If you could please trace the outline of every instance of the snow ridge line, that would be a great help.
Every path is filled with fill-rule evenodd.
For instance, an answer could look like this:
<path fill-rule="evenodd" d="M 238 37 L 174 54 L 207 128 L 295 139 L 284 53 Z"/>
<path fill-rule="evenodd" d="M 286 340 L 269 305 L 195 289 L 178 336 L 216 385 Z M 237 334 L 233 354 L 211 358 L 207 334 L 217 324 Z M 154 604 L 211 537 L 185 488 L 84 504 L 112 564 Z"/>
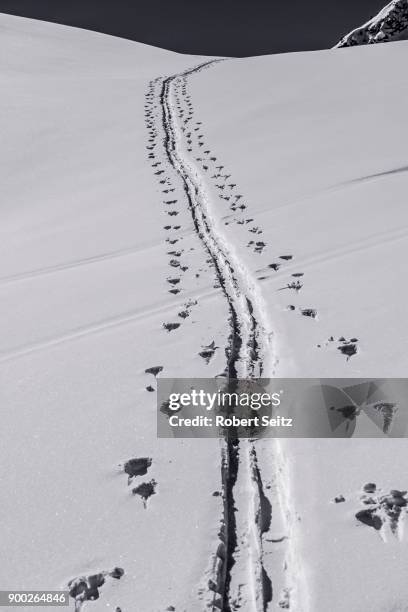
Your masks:
<path fill-rule="evenodd" d="M 164 147 L 170 164 L 181 178 L 196 232 L 214 266 L 217 278 L 228 304 L 230 315 L 230 331 L 226 376 L 232 379 L 261 377 L 266 363 L 270 367 L 270 358 L 268 326 L 259 294 L 249 274 L 235 256 L 223 235 L 219 232 L 215 221 L 210 215 L 208 198 L 197 171 L 189 162 L 181 150 L 176 115 L 172 102 L 172 90 L 190 75 L 210 66 L 219 60 L 212 60 L 181 73 L 163 79 L 160 100 L 163 115 Z M 265 612 L 271 599 L 271 584 L 262 563 L 262 534 L 257 525 L 261 510 L 260 494 L 262 486 L 259 470 L 254 470 L 256 455 L 254 444 L 248 440 L 240 442 L 226 438 L 222 454 L 222 472 L 224 507 L 224 520 L 214 566 L 214 580 L 210 580 L 210 588 L 213 592 L 209 606 L 214 611 L 230 612 L 239 608 L 255 612 Z M 238 525 L 235 491 L 238 486 L 240 520 Z"/>

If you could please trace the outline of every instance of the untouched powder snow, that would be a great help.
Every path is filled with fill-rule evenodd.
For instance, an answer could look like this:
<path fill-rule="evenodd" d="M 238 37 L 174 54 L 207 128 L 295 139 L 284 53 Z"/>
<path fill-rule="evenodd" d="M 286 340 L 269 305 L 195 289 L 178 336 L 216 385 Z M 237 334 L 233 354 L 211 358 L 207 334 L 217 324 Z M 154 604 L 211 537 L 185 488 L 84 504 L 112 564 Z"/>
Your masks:
<path fill-rule="evenodd" d="M 361 26 L 355 29 L 341 39 L 336 47 L 344 47 L 385 42 L 404 40 L 408 38 L 408 0 L 392 0 L 375 16 Z"/>
<path fill-rule="evenodd" d="M 408 368 L 404 268 L 408 250 L 406 127 L 407 84 L 402 80 L 408 43 L 237 60 L 187 57 L 98 34 L 12 17 L 0 16 L 0 69 L 5 85 L 0 103 L 2 188 L 0 281 L 1 317 L 0 382 L 2 407 L 0 452 L 1 518 L 0 586 L 10 589 L 71 589 L 70 611 L 274 612 L 287 608 L 293 612 L 403 612 L 408 596 L 405 574 L 408 552 L 404 533 L 407 449 L 403 440 L 243 440 L 237 446 L 213 439 L 156 439 L 156 378 L 233 376 L 368 377 L 404 376 Z M 94 601 L 73 600 L 83 589 L 100 598 Z M 402 511 L 392 518 L 386 508 L 395 502 Z M 373 514 L 360 514 L 368 504 Z"/>

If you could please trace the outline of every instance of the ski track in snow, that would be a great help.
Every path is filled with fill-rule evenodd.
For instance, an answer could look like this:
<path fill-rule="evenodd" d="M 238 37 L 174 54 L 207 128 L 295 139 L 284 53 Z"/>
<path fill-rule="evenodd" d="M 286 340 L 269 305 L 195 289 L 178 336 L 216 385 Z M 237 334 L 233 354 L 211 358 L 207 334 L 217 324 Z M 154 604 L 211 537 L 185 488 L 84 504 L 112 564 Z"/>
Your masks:
<path fill-rule="evenodd" d="M 28 343 L 6 351 L 0 351 L 0 363 L 11 361 L 30 354 L 96 334 L 105 333 L 112 329 L 135 323 L 139 321 L 152 318 L 158 314 L 167 313 L 171 308 L 167 302 L 146 308 L 137 309 L 97 321 L 90 324 L 71 329 L 65 333 L 50 337 L 37 342 Z M 211 299 L 215 293 L 214 289 L 209 291 L 200 293 L 200 297 L 201 301 Z M 184 305 L 182 301 L 177 301 L 176 304 L 180 309 Z M 192 296 L 194 299 L 195 295 L 193 292 Z"/>
<path fill-rule="evenodd" d="M 229 379 L 248 379 L 272 376 L 276 361 L 271 344 L 271 333 L 261 294 L 256 282 L 236 254 L 233 246 L 228 240 L 213 212 L 213 196 L 206 180 L 209 165 L 197 165 L 202 158 L 193 158 L 193 131 L 200 132 L 201 122 L 193 122 L 193 106 L 187 90 L 188 77 L 222 60 L 212 60 L 172 76 L 151 81 L 146 100 L 146 121 L 149 132 L 148 157 L 167 199 L 164 204 L 171 205 L 174 210 L 165 209 L 166 214 L 179 215 L 179 205 L 186 205 L 193 221 L 195 232 L 215 272 L 216 280 L 228 305 L 230 334 L 226 351 L 227 363 L 224 375 Z M 229 612 L 244 610 L 248 612 L 268 612 L 273 594 L 272 582 L 265 569 L 263 557 L 263 537 L 267 520 L 263 517 L 266 497 L 263 490 L 261 471 L 258 465 L 256 448 L 254 440 L 233 440 L 225 438 L 221 458 L 221 470 L 223 489 L 223 514 L 218 548 L 211 563 L 212 568 L 206 585 L 198 592 L 207 609 Z M 224 178 L 224 184 L 214 186 L 232 194 L 236 184 L 227 184 L 230 175 L 221 175 L 222 166 L 217 166 L 216 157 L 209 157 L 212 161 L 212 169 L 219 168 L 218 173 L 211 178 Z M 178 242 L 181 225 L 164 227 L 168 231 L 166 243 L 172 246 Z M 240 196 L 218 196 L 224 200 L 228 200 L 231 210 L 246 209 L 246 205 L 239 205 Z M 170 292 L 177 296 L 181 289 L 183 276 L 168 280 L 173 288 Z M 261 253 L 266 244 L 252 241 L 256 252 Z M 179 258 L 174 264 L 180 269 L 184 251 L 176 253 Z M 205 149 L 202 135 L 198 134 L 198 146 Z M 168 331 L 176 330 L 180 325 L 168 327 Z M 203 153 L 209 156 L 212 151 L 208 150 Z"/>
<path fill-rule="evenodd" d="M 63 263 L 51 266 L 46 266 L 37 269 L 11 275 L 0 277 L 0 286 L 2 286 L 45 276 L 59 272 L 100 263 L 114 259 L 126 257 L 138 254 L 159 248 L 159 243 L 140 245 L 116 250 Z"/>

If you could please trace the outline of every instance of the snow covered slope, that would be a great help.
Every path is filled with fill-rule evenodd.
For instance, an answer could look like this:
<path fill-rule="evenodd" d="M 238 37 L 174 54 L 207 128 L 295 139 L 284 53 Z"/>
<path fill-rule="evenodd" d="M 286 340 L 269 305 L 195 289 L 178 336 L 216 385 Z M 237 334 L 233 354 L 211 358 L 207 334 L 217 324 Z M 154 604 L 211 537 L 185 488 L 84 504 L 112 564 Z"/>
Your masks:
<path fill-rule="evenodd" d="M 190 79 L 191 100 L 212 155 L 227 161 L 222 172 L 230 176 L 227 183 L 235 183 L 247 208 L 231 210 L 230 202 L 214 196 L 226 235 L 261 286 L 274 332 L 273 344 L 277 357 L 275 373 L 284 376 L 389 377 L 406 375 L 408 364 L 406 350 L 408 335 L 405 324 L 406 291 L 402 266 L 408 255 L 408 211 L 405 200 L 408 189 L 407 139 L 408 129 L 403 119 L 408 100 L 408 86 L 401 76 L 404 72 L 408 43 L 401 44 L 357 48 L 349 50 L 306 53 L 221 62 Z M 263 478 L 273 490 L 276 479 L 271 476 L 275 465 L 281 465 L 280 488 L 288 519 L 284 527 L 271 527 L 271 536 L 264 539 L 265 566 L 275 587 L 271 611 L 283 606 L 298 611 L 386 611 L 406 609 L 407 588 L 403 568 L 408 560 L 408 541 L 404 532 L 405 513 L 393 532 L 386 514 L 381 530 L 365 525 L 354 516 L 363 510 L 369 497 L 362 487 L 371 482 L 376 484 L 372 505 L 389 503 L 390 490 L 407 490 L 407 478 L 401 466 L 407 462 L 408 452 L 404 441 L 377 440 L 288 440 L 281 444 L 280 451 L 267 442 L 257 442 L 257 457 Z M 281 544 L 271 544 L 290 534 L 291 542 L 286 553 L 286 583 L 282 587 L 276 564 Z M 350 357 L 340 349 L 352 344 L 358 352 Z M 265 243 L 258 251 L 252 240 Z M 204 170 L 205 181 L 211 182 L 211 175 Z M 337 504 L 335 498 L 346 500 Z"/>
<path fill-rule="evenodd" d="M 335 46 L 340 47 L 346 47 L 365 44 L 403 40 L 408 38 L 408 0 L 392 0 L 375 16 L 361 26 L 355 29 L 341 39 L 341 41 Z"/>
<path fill-rule="evenodd" d="M 162 610 L 171 605 L 180 608 L 198 600 L 197 591 L 213 555 L 221 514 L 221 501 L 211 494 L 220 488 L 220 450 L 216 440 L 157 441 L 155 394 L 145 389 L 155 385 L 155 376 L 144 371 L 153 366 L 167 365 L 166 372 L 193 374 L 195 358 L 162 325 L 177 299 L 166 291 L 167 261 L 163 212 L 157 201 L 158 188 L 148 158 L 144 108 L 148 79 L 182 70 L 198 60 L 98 34 L 2 15 L 0 21 L 0 70 L 3 83 L 0 114 L 1 218 L 0 264 L 1 326 L 0 367 L 1 410 L 0 445 L 1 520 L 0 585 L 10 589 L 65 589 L 69 580 L 121 568 L 126 572 L 120 580 L 107 576 L 100 599 L 89 609 Z M 155 480 L 155 493 L 144 507 L 142 498 L 131 490 Z M 130 459 L 151 458 L 151 465 L 141 461 L 140 476 L 130 477 L 124 466 Z M 200 327 L 196 334 L 196 363 L 205 363 L 197 354 L 211 339 Z M 178 299 L 180 312 L 188 298 Z"/>
<path fill-rule="evenodd" d="M 407 44 L 223 61 L 178 55 L 102 35 L 3 15 L 0 20 L 0 69 L 4 84 L 1 100 L 0 300 L 2 304 L 0 362 L 1 415 L 0 446 L 1 523 L 0 584 L 7 589 L 54 589 L 70 587 L 73 598 L 86 588 L 100 599 L 83 603 L 77 596 L 76 609 L 163 612 L 229 611 L 272 612 L 282 609 L 319 612 L 403 611 L 408 596 L 404 572 L 408 552 L 403 530 L 405 510 L 392 522 L 384 508 L 390 499 L 405 500 L 389 490 L 408 488 L 401 466 L 408 460 L 405 445 L 383 440 L 259 442 L 241 441 L 238 448 L 213 439 L 156 439 L 155 377 L 211 377 L 224 373 L 243 376 L 405 376 L 408 364 L 403 265 L 408 253 L 407 173 L 405 112 L 408 90 L 403 78 Z M 381 530 L 355 519 L 370 493 L 374 511 L 385 515 Z M 376 489 L 360 491 L 370 481 Z M 342 494 L 346 502 L 331 503 Z"/>
<path fill-rule="evenodd" d="M 245 200 L 246 210 L 233 211 L 218 197 L 217 208 L 225 223 L 224 230 L 261 286 L 275 334 L 274 343 L 278 356 L 277 374 L 284 376 L 404 376 L 408 367 L 408 357 L 405 350 L 408 334 L 405 325 L 405 288 L 399 263 L 404 261 L 407 251 L 408 214 L 405 197 L 408 184 L 407 142 L 408 128 L 403 120 L 408 94 L 408 85 L 401 77 L 408 47 L 406 42 L 394 45 L 366 47 L 351 50 L 293 54 L 221 62 L 190 79 L 191 96 L 207 142 L 211 144 L 211 153 L 219 157 Z M 357 354 L 348 359 L 340 350 L 341 338 L 356 339 Z M 266 246 L 257 253 L 250 240 L 262 240 Z M 302 316 L 302 309 L 314 309 L 316 317 Z M 287 288 L 293 282 L 299 282 L 302 287 Z M 263 233 L 253 233 L 253 226 Z"/>

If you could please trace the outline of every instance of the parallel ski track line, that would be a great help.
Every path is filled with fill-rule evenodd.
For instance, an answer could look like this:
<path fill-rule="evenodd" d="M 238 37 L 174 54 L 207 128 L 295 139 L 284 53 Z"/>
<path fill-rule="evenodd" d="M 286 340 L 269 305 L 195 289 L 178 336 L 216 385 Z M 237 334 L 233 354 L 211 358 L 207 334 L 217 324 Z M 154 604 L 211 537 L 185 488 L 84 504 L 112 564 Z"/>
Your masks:
<path fill-rule="evenodd" d="M 221 60 L 212 60 L 175 75 L 162 79 L 160 98 L 164 135 L 164 147 L 167 159 L 170 165 L 180 177 L 196 233 L 214 266 L 216 276 L 228 305 L 230 330 L 226 372 L 228 379 L 262 377 L 264 370 L 269 377 L 270 358 L 268 326 L 256 293 L 251 284 L 250 275 L 229 249 L 229 245 L 223 236 L 217 232 L 206 204 L 208 198 L 197 171 L 183 153 L 180 145 L 181 137 L 172 98 L 174 88 L 190 76 Z M 226 437 L 222 454 L 222 470 L 224 494 L 224 523 L 214 569 L 213 594 L 210 607 L 213 611 L 230 612 L 243 608 L 248 612 L 266 612 L 269 600 L 264 590 L 265 574 L 262 559 L 262 541 L 256 525 L 256 508 L 259 483 L 255 482 L 252 462 L 256 454 L 254 445 L 250 440 L 234 441 Z M 236 508 L 236 495 L 240 496 L 244 507 Z M 242 585 L 243 575 L 248 583 Z"/>
<path fill-rule="evenodd" d="M 76 268 L 84 267 L 117 259 L 128 257 L 152 250 L 157 249 L 161 246 L 159 241 L 152 244 L 139 245 L 83 258 L 51 266 L 47 266 L 33 270 L 30 270 L 12 275 L 0 277 L 0 287 L 18 282 L 22 282 L 40 277 L 54 274 L 63 271 L 69 271 Z"/>
<path fill-rule="evenodd" d="M 0 351 L 0 363 L 14 360 L 22 357 L 67 343 L 80 340 L 89 336 L 105 333 L 112 329 L 134 324 L 147 319 L 169 312 L 174 306 L 183 307 L 185 303 L 185 298 L 182 300 L 178 300 L 169 305 L 168 300 L 165 304 L 151 305 L 141 309 L 137 309 L 125 312 L 119 315 L 105 318 L 98 321 L 74 328 L 72 328 L 61 334 L 22 345 L 17 346 L 4 351 Z M 199 297 L 201 301 L 212 300 L 217 293 L 215 289 L 210 289 L 204 293 L 202 292 L 191 292 L 188 297 L 194 299 Z"/>

